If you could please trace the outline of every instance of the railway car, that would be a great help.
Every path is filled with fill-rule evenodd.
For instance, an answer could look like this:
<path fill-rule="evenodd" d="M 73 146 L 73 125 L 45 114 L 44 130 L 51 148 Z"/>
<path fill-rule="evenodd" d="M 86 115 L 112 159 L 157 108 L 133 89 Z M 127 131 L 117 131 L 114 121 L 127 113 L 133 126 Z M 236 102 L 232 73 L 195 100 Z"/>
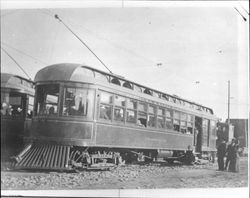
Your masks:
<path fill-rule="evenodd" d="M 194 160 L 193 152 L 212 152 L 216 150 L 216 126 L 217 118 L 214 114 L 212 109 L 153 89 L 128 80 L 120 76 L 104 72 L 85 65 L 65 63 L 52 65 L 44 68 L 37 73 L 35 79 L 36 91 L 35 96 L 34 115 L 31 128 L 30 142 L 17 157 L 16 168 L 29 169 L 55 169 L 66 170 L 78 168 L 89 168 L 104 167 L 136 161 L 151 161 L 159 157 L 163 158 L 170 162 L 176 159 L 189 163 Z"/>
<path fill-rule="evenodd" d="M 31 124 L 31 120 L 33 108 L 34 98 L 35 91 L 33 82 L 24 78 L 19 76 L 6 73 L 1 73 L 1 161 L 9 161 L 10 157 L 16 155 L 22 149 L 24 142 L 24 136 L 28 136 L 29 130 Z"/>

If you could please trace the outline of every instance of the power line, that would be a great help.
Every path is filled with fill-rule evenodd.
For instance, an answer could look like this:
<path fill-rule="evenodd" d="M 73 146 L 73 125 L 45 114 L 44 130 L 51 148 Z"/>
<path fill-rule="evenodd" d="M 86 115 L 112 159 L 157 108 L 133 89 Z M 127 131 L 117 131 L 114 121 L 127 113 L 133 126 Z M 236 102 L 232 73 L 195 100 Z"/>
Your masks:
<path fill-rule="evenodd" d="M 81 38 L 72 31 L 59 17 L 56 13 L 54 16 L 54 17 L 60 21 L 75 37 L 83 44 L 84 44 L 85 47 L 95 56 L 108 71 L 112 74 L 112 72 L 104 63 L 90 48 L 85 42 L 81 40 Z"/>
<path fill-rule="evenodd" d="M 10 54 L 2 47 L 0 48 L 13 60 L 16 64 L 25 74 L 29 79 L 30 81 L 31 79 L 29 75 L 28 75 L 22 67 Z"/>
<path fill-rule="evenodd" d="M 92 36 L 94 36 L 94 37 L 99 39 L 104 40 L 115 47 L 120 50 L 121 49 L 125 50 L 126 51 L 136 57 L 145 60 L 143 61 L 151 62 L 157 66 L 158 66 L 158 62 L 157 64 L 154 63 L 156 62 L 152 60 L 147 57 L 143 56 L 137 52 L 134 51 L 123 46 L 119 44 L 115 43 L 109 39 L 108 39 L 105 37 L 99 35 L 85 27 L 81 26 L 83 25 L 78 24 L 74 21 L 70 20 L 71 22 L 71 26 L 75 26 L 75 27 L 80 29 L 86 32 Z M 148 67 L 152 67 L 151 65 L 149 66 L 145 66 Z"/>
<path fill-rule="evenodd" d="M 39 59 L 32 56 L 18 49 L 13 47 L 8 44 L 7 44 L 4 42 L 2 42 L 2 44 L 18 52 L 31 58 L 42 63 L 43 64 L 48 65 L 48 63 L 46 63 L 40 60 Z"/>

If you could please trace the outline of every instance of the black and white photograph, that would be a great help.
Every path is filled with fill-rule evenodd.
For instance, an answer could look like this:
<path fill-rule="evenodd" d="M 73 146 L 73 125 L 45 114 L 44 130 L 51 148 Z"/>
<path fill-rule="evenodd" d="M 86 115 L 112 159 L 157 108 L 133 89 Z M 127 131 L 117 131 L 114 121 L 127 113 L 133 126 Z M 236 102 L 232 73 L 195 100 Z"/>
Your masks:
<path fill-rule="evenodd" d="M 191 197 L 237 197 L 246 198 L 249 194 L 248 134 L 249 128 L 249 1 L 138 1 L 116 0 L 111 1 L 49 0 L 45 1 L 37 0 L 29 1 L 1 0 L 1 7 L 1 196 L 114 197 Z"/>

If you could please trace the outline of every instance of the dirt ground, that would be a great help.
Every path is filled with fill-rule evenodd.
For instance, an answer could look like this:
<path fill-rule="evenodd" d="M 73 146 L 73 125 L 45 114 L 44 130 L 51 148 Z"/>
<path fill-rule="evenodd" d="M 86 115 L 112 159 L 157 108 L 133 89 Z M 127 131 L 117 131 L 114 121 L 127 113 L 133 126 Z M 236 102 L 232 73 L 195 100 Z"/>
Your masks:
<path fill-rule="evenodd" d="M 160 163 L 160 162 L 147 165 L 127 165 L 123 167 L 119 167 L 109 171 L 86 171 L 78 173 L 46 172 L 33 172 L 11 171 L 1 171 L 1 190 L 46 190 L 89 189 L 149 189 L 178 188 L 215 188 L 248 187 L 248 158 L 243 156 L 240 160 L 240 173 L 235 173 L 224 171 L 217 171 L 217 163 L 210 163 L 198 164 L 190 166 L 177 164 L 173 165 L 169 165 L 166 163 Z"/>

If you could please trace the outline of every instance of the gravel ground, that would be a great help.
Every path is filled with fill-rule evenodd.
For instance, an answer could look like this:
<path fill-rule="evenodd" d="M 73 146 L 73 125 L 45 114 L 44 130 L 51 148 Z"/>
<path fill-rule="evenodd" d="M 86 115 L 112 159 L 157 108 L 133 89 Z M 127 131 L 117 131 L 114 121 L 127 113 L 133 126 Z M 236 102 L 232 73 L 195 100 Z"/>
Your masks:
<path fill-rule="evenodd" d="M 147 165 L 127 165 L 123 167 L 118 167 L 109 171 L 86 171 L 78 173 L 45 172 L 1 171 L 1 186 L 2 190 L 51 190 L 55 189 L 59 190 L 66 189 L 143 189 L 176 188 L 204 188 L 211 187 L 215 188 L 236 187 L 248 187 L 248 159 L 244 157 L 240 159 L 240 173 L 233 173 L 225 171 L 217 171 L 217 163 L 208 163 L 201 165 L 195 165 L 191 166 L 176 164 L 171 166 L 165 163 L 155 163 Z"/>

